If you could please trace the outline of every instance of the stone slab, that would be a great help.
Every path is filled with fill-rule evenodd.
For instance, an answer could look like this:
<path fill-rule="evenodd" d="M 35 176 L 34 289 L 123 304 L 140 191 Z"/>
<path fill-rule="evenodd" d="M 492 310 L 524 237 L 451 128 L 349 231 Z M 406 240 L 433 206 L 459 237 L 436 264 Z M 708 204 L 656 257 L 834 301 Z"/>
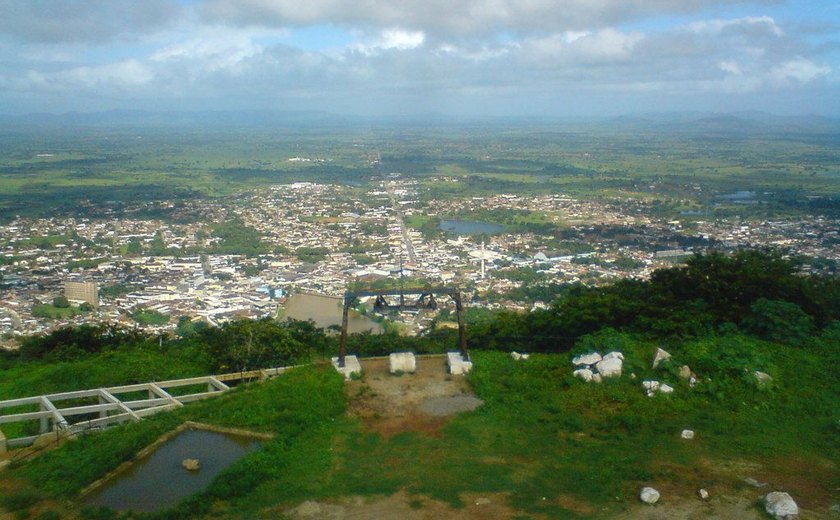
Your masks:
<path fill-rule="evenodd" d="M 337 371 L 343 374 L 346 380 L 350 380 L 353 374 L 360 375 L 361 373 L 361 366 L 356 355 L 347 355 L 345 358 L 345 367 L 339 367 L 339 358 L 337 357 L 332 358 L 332 362 Z"/>
<path fill-rule="evenodd" d="M 460 352 L 448 352 L 447 357 L 450 375 L 463 375 L 471 371 L 473 362 L 464 360 Z"/>
<path fill-rule="evenodd" d="M 389 356 L 390 374 L 403 373 L 416 373 L 416 362 L 414 354 L 410 352 L 400 352 L 398 353 L 391 353 Z"/>

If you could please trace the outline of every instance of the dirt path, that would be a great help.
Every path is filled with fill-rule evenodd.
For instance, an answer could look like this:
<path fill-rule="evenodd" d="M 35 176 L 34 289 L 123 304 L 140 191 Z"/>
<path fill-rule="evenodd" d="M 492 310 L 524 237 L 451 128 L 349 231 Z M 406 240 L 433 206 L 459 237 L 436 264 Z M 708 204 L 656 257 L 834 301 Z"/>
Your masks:
<path fill-rule="evenodd" d="M 481 404 L 472 392 L 464 377 L 447 374 L 446 358 L 442 356 L 417 358 L 417 373 L 398 376 L 389 374 L 389 359 L 362 360 L 363 379 L 348 382 L 344 387 L 350 402 L 349 413 L 363 422 L 368 429 L 388 437 L 403 431 L 418 431 L 437 436 L 439 428 L 459 412 L 474 408 Z"/>
<path fill-rule="evenodd" d="M 520 516 L 535 519 L 540 517 L 527 516 L 507 506 L 507 497 L 499 494 L 462 495 L 466 505 L 461 509 L 454 509 L 446 503 L 420 496 L 411 496 L 402 491 L 388 497 L 344 497 L 330 503 L 307 501 L 290 510 L 282 511 L 286 515 L 297 520 L 506 520 Z"/>

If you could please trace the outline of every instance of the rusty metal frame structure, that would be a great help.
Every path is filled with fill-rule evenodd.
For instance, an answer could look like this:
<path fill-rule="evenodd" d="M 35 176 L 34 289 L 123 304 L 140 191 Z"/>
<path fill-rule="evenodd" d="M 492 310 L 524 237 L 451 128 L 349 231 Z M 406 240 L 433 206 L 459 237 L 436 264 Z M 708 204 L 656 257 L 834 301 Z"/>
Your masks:
<path fill-rule="evenodd" d="M 344 295 L 344 302 L 342 316 L 342 323 L 339 347 L 338 362 L 339 367 L 345 367 L 348 320 L 349 311 L 355 301 L 360 297 L 375 296 L 377 300 L 373 308 L 378 311 L 397 310 L 413 310 L 425 308 L 436 309 L 437 305 L 434 295 L 449 295 L 455 303 L 459 337 L 459 349 L 462 357 L 465 361 L 469 361 L 464 320 L 464 307 L 459 289 L 447 287 L 427 287 L 416 289 L 392 289 L 347 291 Z M 387 296 L 399 296 L 399 304 L 389 304 L 385 298 Z M 406 295 L 418 295 L 417 299 L 410 303 L 406 303 Z"/>

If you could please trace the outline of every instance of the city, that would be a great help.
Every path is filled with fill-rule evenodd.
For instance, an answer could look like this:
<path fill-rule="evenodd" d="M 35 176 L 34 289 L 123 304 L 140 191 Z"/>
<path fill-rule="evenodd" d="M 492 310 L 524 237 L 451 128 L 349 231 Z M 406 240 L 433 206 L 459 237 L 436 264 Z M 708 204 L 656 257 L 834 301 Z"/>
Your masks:
<path fill-rule="evenodd" d="M 401 278 L 415 284 L 458 286 L 471 296 L 471 306 L 528 310 L 550 303 L 514 290 L 527 286 L 575 284 L 597 285 L 623 278 L 647 278 L 653 270 L 672 265 L 698 251 L 769 247 L 814 260 L 806 269 L 834 268 L 840 259 L 840 220 L 819 215 L 786 218 L 775 221 L 715 216 L 656 217 L 650 201 L 628 199 L 582 200 L 561 194 L 529 196 L 510 193 L 450 200 L 429 199 L 421 182 L 396 172 L 383 178 L 371 177 L 366 187 L 306 182 L 273 185 L 222 198 L 138 203 L 135 212 L 149 207 L 177 208 L 168 220 L 129 217 L 109 218 L 105 208 L 101 218 L 17 218 L 0 226 L 0 276 L 4 289 L 0 298 L 0 324 L 4 347 L 13 348 L 16 337 L 47 332 L 69 324 L 114 323 L 158 333 L 175 333 L 179 323 L 188 320 L 217 325 L 233 318 L 278 316 L 289 294 L 305 293 L 341 296 L 350 286 L 396 285 Z M 468 220 L 445 220 L 452 215 L 538 215 L 544 228 L 511 231 L 511 226 Z M 406 325 L 406 333 L 420 333 L 429 323 L 428 316 L 391 316 Z M 434 177 L 432 182 L 458 182 L 458 178 Z M 218 223 L 234 223 L 234 231 Z M 455 228 L 445 232 L 441 221 Z M 200 218 L 178 218 L 181 213 Z"/>

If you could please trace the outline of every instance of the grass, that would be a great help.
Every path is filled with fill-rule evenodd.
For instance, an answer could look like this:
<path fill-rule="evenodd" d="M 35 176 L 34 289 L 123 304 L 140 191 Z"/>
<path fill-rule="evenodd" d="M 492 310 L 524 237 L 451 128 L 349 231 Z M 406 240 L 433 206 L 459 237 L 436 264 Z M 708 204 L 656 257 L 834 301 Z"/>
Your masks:
<path fill-rule="evenodd" d="M 407 431 L 386 439 L 366 431 L 359 422 L 343 414 L 346 405 L 340 376 L 328 366 L 300 368 L 267 383 L 245 385 L 228 394 L 79 440 L 15 469 L 11 475 L 30 481 L 29 496 L 46 493 L 69 497 L 185 419 L 275 433 L 277 438 L 232 466 L 205 491 L 159 517 L 163 518 L 217 514 L 234 517 L 258 517 L 267 508 L 350 495 L 390 494 L 405 488 L 411 496 L 435 498 L 462 508 L 461 493 L 509 493 L 511 505 L 524 513 L 572 519 L 577 513 L 563 507 L 557 497 L 570 496 L 601 511 L 617 511 L 633 500 L 640 485 L 673 481 L 707 460 L 837 460 L 840 456 L 835 440 L 840 427 L 836 410 L 840 389 L 825 382 L 837 380 L 837 344 L 815 342 L 795 349 L 742 336 L 714 336 L 666 345 L 674 361 L 655 370 L 649 364 L 659 343 L 608 331 L 582 340 L 580 348 L 620 348 L 625 355 L 625 377 L 587 384 L 572 376 L 571 354 L 533 355 L 526 361 L 515 362 L 504 352 L 473 351 L 475 367 L 468 380 L 486 404 L 453 420 L 436 436 Z M 677 389 L 673 394 L 646 398 L 639 381 L 650 378 L 666 381 Z M 743 369 L 763 369 L 775 377 L 772 387 L 760 389 Z M 676 375 L 681 364 L 688 363 L 704 382 L 692 389 Z M 678 437 L 684 427 L 697 431 L 697 438 L 689 443 Z"/>
<path fill-rule="evenodd" d="M 203 375 L 209 372 L 210 361 L 203 355 L 189 348 L 180 349 L 164 347 L 165 348 L 127 348 L 84 357 L 75 360 L 54 362 L 38 361 L 23 363 L 14 363 L 0 370 L 0 400 L 31 396 L 42 394 L 125 384 Z"/>
<path fill-rule="evenodd" d="M 33 316 L 46 318 L 49 319 L 61 319 L 70 318 L 85 313 L 77 307 L 70 306 L 68 307 L 56 307 L 51 304 L 37 304 L 33 306 L 32 311 Z"/>

